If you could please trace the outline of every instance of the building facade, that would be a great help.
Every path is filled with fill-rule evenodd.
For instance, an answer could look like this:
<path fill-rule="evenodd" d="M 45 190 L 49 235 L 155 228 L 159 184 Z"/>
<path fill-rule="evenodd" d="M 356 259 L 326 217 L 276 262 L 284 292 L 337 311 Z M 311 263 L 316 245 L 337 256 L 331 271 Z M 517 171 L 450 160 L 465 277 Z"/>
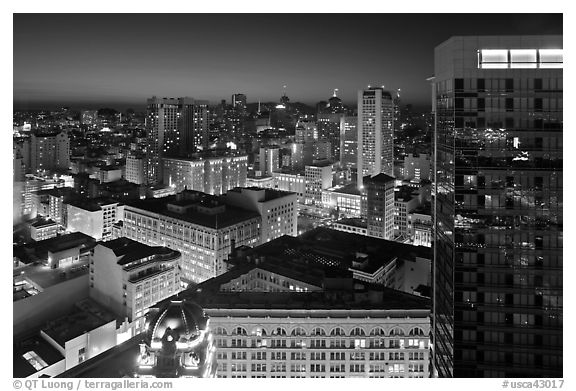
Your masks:
<path fill-rule="evenodd" d="M 144 317 L 148 308 L 180 291 L 180 273 L 181 253 L 165 247 L 152 247 L 127 238 L 120 238 L 106 242 L 101 242 L 96 245 L 90 258 L 90 284 L 89 293 L 90 297 L 112 312 L 121 319 L 127 319 L 134 327 L 135 335 L 139 332 L 144 330 Z"/>
<path fill-rule="evenodd" d="M 341 144 L 340 149 L 340 162 L 342 167 L 345 168 L 356 169 L 358 161 L 358 136 L 357 123 L 358 117 L 354 116 L 342 116 L 340 123 L 340 140 Z"/>
<path fill-rule="evenodd" d="M 279 172 L 271 174 L 276 181 L 275 185 L 277 190 L 293 192 L 297 194 L 297 201 L 300 203 L 304 203 L 304 199 L 306 191 L 305 176 L 300 172 Z"/>
<path fill-rule="evenodd" d="M 273 172 L 279 171 L 280 165 L 280 149 L 277 145 L 272 146 L 260 147 L 259 160 L 259 168 L 263 175 L 272 175 Z"/>
<path fill-rule="evenodd" d="M 358 173 L 358 184 L 361 188 L 363 177 L 367 175 L 375 175 L 381 173 L 393 176 L 393 139 L 394 135 L 393 124 L 394 107 L 391 94 L 379 87 L 372 87 L 358 92 L 358 112 L 357 129 L 358 135 L 357 139 L 358 145 L 357 163 Z"/>
<path fill-rule="evenodd" d="M 260 243 L 265 243 L 284 235 L 297 236 L 297 196 L 295 193 L 261 188 L 234 188 L 221 198 L 226 204 L 259 213 L 262 218 L 262 222 L 260 228 Z"/>
<path fill-rule="evenodd" d="M 201 158 L 163 158 L 164 184 L 174 188 L 175 192 L 180 192 L 186 189 L 193 190 L 215 195 L 219 195 L 235 187 L 242 187 L 246 185 L 248 156 L 232 156 Z"/>
<path fill-rule="evenodd" d="M 70 166 L 70 142 L 68 134 L 62 130 L 62 132 L 42 133 L 33 133 L 31 136 L 31 148 L 30 152 L 31 166 L 32 173 L 42 172 L 45 170 L 68 170 Z"/>
<path fill-rule="evenodd" d="M 562 139 L 563 57 L 561 36 L 489 36 L 485 37 L 453 37 L 435 48 L 434 107 L 436 114 L 435 150 L 435 179 L 434 314 L 435 367 L 440 377 L 561 377 L 563 349 L 562 240 Z"/>
<path fill-rule="evenodd" d="M 223 263 L 231 252 L 232 244 L 253 246 L 260 243 L 260 235 L 261 217 L 256 213 L 226 206 L 220 203 L 204 202 L 206 194 L 202 195 L 195 192 L 187 192 L 191 194 L 190 198 L 173 196 L 130 203 L 125 207 L 122 231 L 123 236 L 152 246 L 164 246 L 180 251 L 182 255 L 182 280 L 186 283 L 203 281 L 221 274 L 225 269 Z"/>
<path fill-rule="evenodd" d="M 379 174 L 373 177 L 364 177 L 364 183 L 366 194 L 366 211 L 368 235 L 371 236 L 389 240 L 393 239 L 394 235 L 394 217 L 395 213 L 394 200 L 394 187 L 395 179 L 385 174 Z"/>
<path fill-rule="evenodd" d="M 96 200 L 84 201 L 72 201 L 67 206 L 67 222 L 66 230 L 70 232 L 81 232 L 98 240 L 110 240 L 112 237 L 112 225 L 122 219 L 124 206 L 115 201 L 102 199 Z"/>
<path fill-rule="evenodd" d="M 322 191 L 331 187 L 333 183 L 332 168 L 332 164 L 328 163 L 321 163 L 323 164 L 307 165 L 305 168 L 305 204 L 322 205 Z"/>
<path fill-rule="evenodd" d="M 146 156 L 140 153 L 134 152 L 128 154 L 126 158 L 125 179 L 129 182 L 134 183 L 138 185 L 146 184 L 147 182 L 146 169 L 147 165 L 147 161 Z"/>

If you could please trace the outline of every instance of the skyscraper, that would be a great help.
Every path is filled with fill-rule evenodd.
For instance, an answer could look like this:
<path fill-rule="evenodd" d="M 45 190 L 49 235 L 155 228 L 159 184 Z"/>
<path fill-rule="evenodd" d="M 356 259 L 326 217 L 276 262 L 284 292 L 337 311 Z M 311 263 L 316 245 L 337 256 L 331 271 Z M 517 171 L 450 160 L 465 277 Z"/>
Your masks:
<path fill-rule="evenodd" d="M 208 101 L 198 100 L 186 97 L 187 98 L 180 98 L 178 107 L 179 113 L 179 126 L 180 150 L 179 148 L 180 156 L 187 156 L 201 149 L 206 149 L 208 145 L 209 137 L 208 133 L 209 129 L 208 116 Z"/>
<path fill-rule="evenodd" d="M 148 170 L 147 175 L 148 183 L 153 184 L 159 183 L 162 178 L 162 171 L 161 164 L 163 156 L 171 156 L 179 150 L 178 120 L 178 99 L 172 98 L 158 98 L 154 97 L 147 100 L 147 107 L 146 126 L 148 142 L 147 149 L 147 164 Z"/>
<path fill-rule="evenodd" d="M 39 172 L 45 170 L 53 170 L 55 169 L 68 170 L 70 165 L 70 140 L 67 132 L 63 131 L 60 132 L 57 131 L 53 132 L 41 132 L 33 133 L 31 137 L 30 157 L 31 165 L 31 169 L 33 173 Z"/>
<path fill-rule="evenodd" d="M 196 100 L 192 98 L 153 98 L 147 100 L 147 110 L 146 125 L 148 141 L 147 154 L 148 182 L 153 185 L 162 181 L 162 169 L 161 165 L 163 157 L 185 156 L 199 149 L 206 149 L 208 142 L 208 102 Z"/>
<path fill-rule="evenodd" d="M 435 367 L 440 377 L 562 377 L 562 128 L 562 74 L 563 60 L 561 36 L 491 36 L 487 37 L 454 37 L 435 48 L 435 70 L 433 103 L 436 114 L 435 147 L 435 173 L 434 318 Z"/>
<path fill-rule="evenodd" d="M 394 201 L 395 197 L 394 190 L 395 179 L 388 175 L 382 173 L 371 177 L 364 177 L 367 208 L 366 210 L 367 222 L 367 232 L 369 236 L 390 240 L 394 238 L 394 220 L 395 208 Z"/>
<path fill-rule="evenodd" d="M 245 111 L 246 109 L 247 102 L 246 95 L 244 94 L 233 94 L 231 99 L 233 108 L 240 111 Z"/>
<path fill-rule="evenodd" d="M 391 94 L 380 87 L 369 87 L 369 89 L 358 91 L 358 121 L 357 125 L 358 135 L 358 186 L 361 187 L 363 177 L 367 175 L 376 175 L 380 173 L 384 173 L 388 175 L 393 175 L 393 124 L 394 106 Z"/>
<path fill-rule="evenodd" d="M 358 143 L 357 120 L 357 116 L 343 116 L 340 120 L 340 163 L 342 167 L 356 169 L 357 165 Z"/>

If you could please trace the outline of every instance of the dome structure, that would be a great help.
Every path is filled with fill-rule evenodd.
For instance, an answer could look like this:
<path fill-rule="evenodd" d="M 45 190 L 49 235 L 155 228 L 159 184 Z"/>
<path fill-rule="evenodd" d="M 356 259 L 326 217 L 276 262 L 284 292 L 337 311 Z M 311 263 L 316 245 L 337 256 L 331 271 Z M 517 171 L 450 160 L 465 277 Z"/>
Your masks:
<path fill-rule="evenodd" d="M 209 318 L 201 307 L 193 302 L 185 300 L 170 300 L 162 304 L 157 308 L 151 308 L 147 315 L 146 330 L 140 349 L 138 375 L 144 377 L 213 377 L 216 371 L 215 348 L 212 335 L 209 328 Z"/>
<path fill-rule="evenodd" d="M 147 327 L 147 338 L 152 341 L 163 338 L 168 329 L 170 329 L 170 333 L 178 340 L 192 341 L 199 337 L 202 331 L 206 329 L 208 324 L 208 318 L 201 307 L 194 303 L 189 301 L 179 301 L 171 300 L 165 305 L 158 309 L 158 311 L 151 311 L 149 314 L 149 321 Z"/>

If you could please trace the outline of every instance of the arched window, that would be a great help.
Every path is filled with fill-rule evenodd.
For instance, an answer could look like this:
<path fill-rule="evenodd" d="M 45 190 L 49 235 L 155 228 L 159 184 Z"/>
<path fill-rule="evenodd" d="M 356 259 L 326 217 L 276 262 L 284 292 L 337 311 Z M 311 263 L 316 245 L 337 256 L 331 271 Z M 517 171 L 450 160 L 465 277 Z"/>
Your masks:
<path fill-rule="evenodd" d="M 424 331 L 420 328 L 419 327 L 415 327 L 411 329 L 409 333 L 409 336 L 423 336 L 425 335 Z"/>
<path fill-rule="evenodd" d="M 278 327 L 272 331 L 272 335 L 286 336 L 287 334 L 286 330 L 285 329 L 281 327 Z"/>
<path fill-rule="evenodd" d="M 263 327 L 259 326 L 255 328 L 254 328 L 252 332 L 252 335 L 254 335 L 258 337 L 263 336 L 267 336 L 267 332 L 266 331 Z"/>
<path fill-rule="evenodd" d="M 248 335 L 246 329 L 245 329 L 242 327 L 238 326 L 232 331 L 232 335 L 241 335 L 245 336 Z"/>
<path fill-rule="evenodd" d="M 325 330 L 319 327 L 317 327 L 313 329 L 311 335 L 314 336 L 325 336 L 326 334 Z"/>
<path fill-rule="evenodd" d="M 228 335 L 228 334 L 227 330 L 223 327 L 217 327 L 215 331 L 215 334 L 220 335 Z"/>
<path fill-rule="evenodd" d="M 303 328 L 299 327 L 297 327 L 291 331 L 291 336 L 306 336 L 306 332 Z"/>
<path fill-rule="evenodd" d="M 370 332 L 370 336 L 384 336 L 385 334 L 385 332 L 383 328 L 379 327 L 374 327 Z"/>
<path fill-rule="evenodd" d="M 353 336 L 365 336 L 365 331 L 360 327 L 356 327 L 351 331 L 350 335 Z"/>
<path fill-rule="evenodd" d="M 345 331 L 341 327 L 337 327 L 333 329 L 332 329 L 330 333 L 330 336 L 345 336 Z"/>
<path fill-rule="evenodd" d="M 389 335 L 392 336 L 403 336 L 405 335 L 404 331 L 400 328 L 398 327 L 396 327 L 391 330 Z"/>

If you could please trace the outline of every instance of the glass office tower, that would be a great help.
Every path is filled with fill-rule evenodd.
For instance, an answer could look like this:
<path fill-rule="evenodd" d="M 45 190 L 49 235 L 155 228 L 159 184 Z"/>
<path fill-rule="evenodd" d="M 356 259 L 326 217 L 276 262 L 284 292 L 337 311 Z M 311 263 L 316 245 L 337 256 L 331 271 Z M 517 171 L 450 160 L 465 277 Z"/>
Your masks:
<path fill-rule="evenodd" d="M 436 114 L 435 145 L 435 173 L 436 177 L 434 267 L 434 363 L 439 377 L 562 377 L 562 371 L 562 123 L 562 36 L 487 36 L 483 37 L 454 37 L 436 47 L 433 103 Z"/>

